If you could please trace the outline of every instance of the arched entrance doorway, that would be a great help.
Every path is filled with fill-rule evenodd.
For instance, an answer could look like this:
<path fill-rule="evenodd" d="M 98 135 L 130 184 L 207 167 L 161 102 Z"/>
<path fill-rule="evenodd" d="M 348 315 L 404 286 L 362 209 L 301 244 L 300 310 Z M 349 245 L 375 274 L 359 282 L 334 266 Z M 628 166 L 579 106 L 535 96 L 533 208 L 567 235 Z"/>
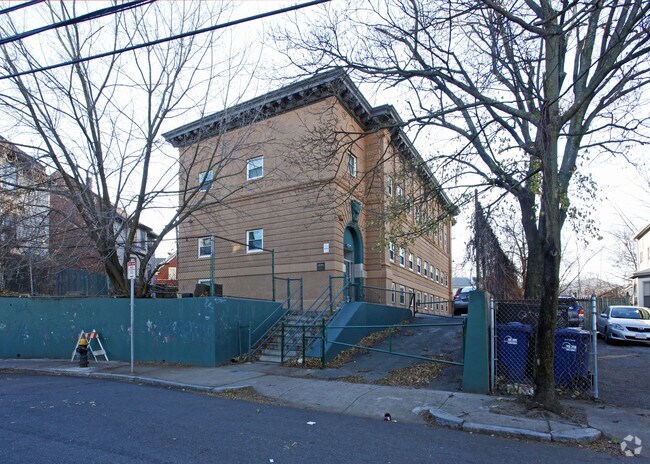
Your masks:
<path fill-rule="evenodd" d="M 344 245 L 344 270 L 346 283 L 362 285 L 363 279 L 363 245 L 360 232 L 356 224 L 350 224 L 345 228 L 343 237 Z"/>

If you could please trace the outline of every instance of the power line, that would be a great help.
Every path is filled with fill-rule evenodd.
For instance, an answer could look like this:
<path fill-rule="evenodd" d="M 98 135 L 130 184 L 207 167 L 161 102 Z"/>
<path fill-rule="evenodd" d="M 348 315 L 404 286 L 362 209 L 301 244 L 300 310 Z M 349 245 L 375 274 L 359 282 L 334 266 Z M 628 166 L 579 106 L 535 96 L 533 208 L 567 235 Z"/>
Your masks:
<path fill-rule="evenodd" d="M 93 11 L 89 13 L 62 21 L 28 31 L 11 36 L 6 38 L 0 39 L 0 45 L 2 45 L 29 37 L 46 31 L 76 24 L 94 19 L 96 19 L 138 7 L 155 2 L 156 0 L 135 0 L 130 2 Z M 38 3 L 43 0 L 39 0 L 35 2 Z"/>
<path fill-rule="evenodd" d="M 99 54 L 67 61 L 53 65 L 28 70 L 4 76 L 0 76 L 0 80 L 8 79 L 50 70 L 93 60 L 127 52 L 184 38 L 238 25 L 248 22 L 293 11 L 312 6 L 329 2 L 331 0 L 313 0 L 313 1 L 251 16 L 221 24 L 216 25 L 160 39 Z"/>
<path fill-rule="evenodd" d="M 7 9 L 0 10 L 0 15 L 7 14 L 14 11 L 41 3 L 45 1 L 46 0 L 33 0 L 27 2 L 10 7 L 6 8 Z"/>

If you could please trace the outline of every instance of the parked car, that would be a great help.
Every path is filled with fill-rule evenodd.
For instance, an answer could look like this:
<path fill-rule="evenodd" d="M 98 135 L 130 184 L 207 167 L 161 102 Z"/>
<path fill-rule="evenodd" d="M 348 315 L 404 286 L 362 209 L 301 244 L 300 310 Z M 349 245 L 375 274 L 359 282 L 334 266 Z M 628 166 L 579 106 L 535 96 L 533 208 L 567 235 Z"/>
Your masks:
<path fill-rule="evenodd" d="M 607 344 L 615 340 L 622 341 L 637 341 L 650 343 L 650 309 L 645 307 L 625 306 L 611 306 L 600 314 L 597 321 L 597 330 L 604 338 Z"/>
<path fill-rule="evenodd" d="M 564 313 L 565 309 L 568 314 L 568 326 L 573 327 L 584 327 L 585 314 L 583 309 L 573 296 L 560 296 L 558 300 L 558 316 Z M 562 318 L 558 317 L 559 321 Z"/>
<path fill-rule="evenodd" d="M 454 315 L 458 315 L 467 314 L 469 301 L 469 292 L 476 290 L 475 286 L 467 286 L 465 287 L 460 287 L 456 292 L 454 296 Z"/>

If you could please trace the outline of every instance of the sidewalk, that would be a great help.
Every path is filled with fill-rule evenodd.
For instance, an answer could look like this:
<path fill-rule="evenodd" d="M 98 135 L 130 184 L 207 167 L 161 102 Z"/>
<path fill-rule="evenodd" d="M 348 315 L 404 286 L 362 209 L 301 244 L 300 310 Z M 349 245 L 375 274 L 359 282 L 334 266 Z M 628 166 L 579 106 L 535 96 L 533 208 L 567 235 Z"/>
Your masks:
<path fill-rule="evenodd" d="M 426 412 L 439 425 L 472 432 L 479 432 L 546 441 L 586 443 L 603 435 L 620 439 L 630 434 L 640 437 L 646 445 L 641 454 L 650 457 L 650 410 L 644 409 L 633 410 L 611 407 L 587 401 L 569 402 L 569 405 L 585 409 L 587 423 L 576 423 L 565 420 L 557 421 L 526 417 L 509 413 L 514 402 L 512 398 L 473 394 L 344 382 L 314 378 L 312 369 L 298 369 L 260 363 L 233 365 L 215 368 L 154 365 L 136 365 L 134 374 L 130 374 L 130 364 L 122 362 L 92 362 L 90 368 L 80 368 L 77 363 L 64 360 L 34 359 L 0 359 L 0 370 L 27 373 L 39 373 L 131 381 L 208 392 L 216 392 L 251 387 L 259 394 L 277 401 L 282 404 L 296 407 L 382 420 L 387 412 L 396 422 L 423 423 Z"/>

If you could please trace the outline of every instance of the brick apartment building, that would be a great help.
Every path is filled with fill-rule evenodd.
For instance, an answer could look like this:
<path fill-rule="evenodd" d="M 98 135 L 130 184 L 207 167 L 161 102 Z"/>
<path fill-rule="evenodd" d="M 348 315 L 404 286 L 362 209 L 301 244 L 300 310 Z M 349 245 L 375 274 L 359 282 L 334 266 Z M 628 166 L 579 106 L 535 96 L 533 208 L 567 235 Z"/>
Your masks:
<path fill-rule="evenodd" d="M 178 228 L 178 291 L 191 292 L 197 283 L 209 283 L 211 262 L 217 254 L 216 285 L 220 285 L 224 294 L 268 298 L 270 269 L 267 250 L 274 250 L 275 276 L 303 279 L 305 301 L 310 302 L 328 286 L 329 276 L 342 276 L 357 284 L 389 291 L 372 293 L 374 301 L 407 306 L 410 293 L 421 302 L 439 304 L 439 310 L 451 311 L 451 240 L 451 218 L 456 211 L 434 177 L 399 125 L 401 121 L 393 106 L 372 107 L 345 73 L 339 70 L 317 75 L 165 133 L 165 138 L 180 150 L 180 170 L 181 196 L 198 195 L 212 205 L 198 211 Z M 232 241 L 211 243 L 211 233 Z M 415 229 L 426 231 L 408 239 L 408 233 Z"/>

